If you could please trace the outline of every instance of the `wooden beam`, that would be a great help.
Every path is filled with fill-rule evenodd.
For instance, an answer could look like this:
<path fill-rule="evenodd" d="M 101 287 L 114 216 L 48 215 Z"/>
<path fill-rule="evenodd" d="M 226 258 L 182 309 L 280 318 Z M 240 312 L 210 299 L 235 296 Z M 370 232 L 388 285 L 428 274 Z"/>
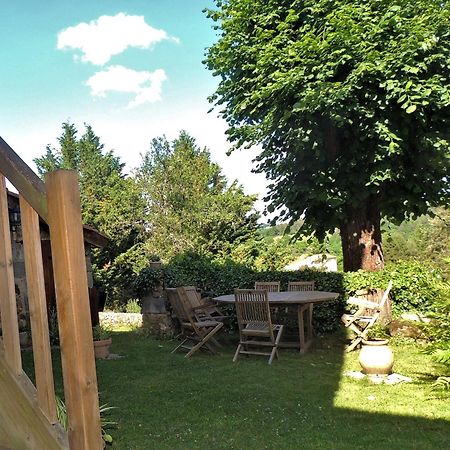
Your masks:
<path fill-rule="evenodd" d="M 0 136 L 0 171 L 23 196 L 27 201 L 37 212 L 42 219 L 47 221 L 47 203 L 44 183 L 4 140 Z"/>
<path fill-rule="evenodd" d="M 35 211 L 21 195 L 20 200 L 21 221 L 24 250 L 28 297 L 32 337 L 36 384 L 38 397 L 38 404 L 51 424 L 57 422 L 56 406 L 49 333 L 42 253 L 39 223 L 39 217 Z"/>
<path fill-rule="evenodd" d="M 14 279 L 10 231 L 8 210 L 6 184 L 4 176 L 0 174 L 0 306 L 3 335 L 3 342 L 5 350 L 5 357 L 13 372 L 17 375 L 22 374 L 22 369 L 18 327 L 18 323 L 16 299 Z"/>
<path fill-rule="evenodd" d="M 85 258 L 81 216 L 80 200 L 77 174 L 73 171 L 58 170 L 45 175 L 48 206 L 48 219 L 52 249 L 60 338 L 65 397 L 68 412 L 69 426 L 69 439 L 70 447 L 77 450 L 100 450 L 103 445 L 101 435 L 97 383 L 93 345 Z"/>

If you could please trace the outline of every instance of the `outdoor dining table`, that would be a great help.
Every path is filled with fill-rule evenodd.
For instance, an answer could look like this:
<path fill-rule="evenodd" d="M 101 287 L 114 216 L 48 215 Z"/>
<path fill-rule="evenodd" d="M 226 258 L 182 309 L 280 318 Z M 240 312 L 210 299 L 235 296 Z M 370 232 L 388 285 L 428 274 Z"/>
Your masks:
<path fill-rule="evenodd" d="M 297 305 L 298 324 L 299 332 L 299 342 L 284 342 L 279 345 L 283 347 L 298 347 L 301 354 L 305 353 L 311 345 L 313 336 L 312 320 L 313 310 L 313 304 L 328 302 L 336 299 L 339 295 L 338 293 L 321 291 L 293 291 L 267 292 L 270 307 Z M 233 304 L 235 300 L 234 294 L 229 294 L 216 297 L 212 300 L 219 302 Z M 305 334 L 305 322 L 304 317 L 306 313 L 307 332 Z"/>

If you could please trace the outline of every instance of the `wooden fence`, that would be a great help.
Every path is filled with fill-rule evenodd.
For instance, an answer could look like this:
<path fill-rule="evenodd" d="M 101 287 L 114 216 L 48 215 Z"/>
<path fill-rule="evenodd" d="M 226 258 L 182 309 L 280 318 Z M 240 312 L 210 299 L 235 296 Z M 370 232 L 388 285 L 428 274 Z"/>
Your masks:
<path fill-rule="evenodd" d="M 100 427 L 98 394 L 90 314 L 79 191 L 77 174 L 73 171 L 60 170 L 47 174 L 44 183 L 20 158 L 4 140 L 0 137 L 0 306 L 2 330 L 0 341 L 0 448 L 25 449 L 47 449 L 98 450 L 103 448 Z M 6 183 L 6 178 L 19 191 L 21 220 L 35 372 L 35 387 L 23 372 L 20 348 Z M 49 224 L 54 274 L 64 389 L 69 425 L 68 433 L 64 432 L 57 421 L 54 384 L 48 324 L 39 224 L 39 217 Z"/>

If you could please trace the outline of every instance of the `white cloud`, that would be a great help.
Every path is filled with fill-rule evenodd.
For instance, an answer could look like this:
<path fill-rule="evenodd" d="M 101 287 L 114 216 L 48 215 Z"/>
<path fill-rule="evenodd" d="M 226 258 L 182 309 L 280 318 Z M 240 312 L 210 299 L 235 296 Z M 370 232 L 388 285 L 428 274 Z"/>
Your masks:
<path fill-rule="evenodd" d="M 161 100 L 161 92 L 162 84 L 167 78 L 164 70 L 158 69 L 153 72 L 143 71 L 137 71 L 118 65 L 111 66 L 104 70 L 97 72 L 86 81 L 86 85 L 90 87 L 92 96 L 97 97 L 106 97 L 108 92 L 114 92 L 131 93 L 136 94 L 134 99 L 128 104 L 127 108 L 132 108 L 145 103 L 152 103 Z"/>
<path fill-rule="evenodd" d="M 114 16 L 102 16 L 88 23 L 83 22 L 63 30 L 58 35 L 57 44 L 57 48 L 61 50 L 68 49 L 78 49 L 82 52 L 81 60 L 85 62 L 89 62 L 96 65 L 104 65 L 110 60 L 112 56 L 122 53 L 129 47 L 136 47 L 146 49 L 163 40 L 170 39 L 176 42 L 179 42 L 178 38 L 170 37 L 164 30 L 154 28 L 146 23 L 143 16 L 139 16 L 127 15 L 123 13 L 119 13 Z M 80 59 L 76 55 L 74 59 Z"/>

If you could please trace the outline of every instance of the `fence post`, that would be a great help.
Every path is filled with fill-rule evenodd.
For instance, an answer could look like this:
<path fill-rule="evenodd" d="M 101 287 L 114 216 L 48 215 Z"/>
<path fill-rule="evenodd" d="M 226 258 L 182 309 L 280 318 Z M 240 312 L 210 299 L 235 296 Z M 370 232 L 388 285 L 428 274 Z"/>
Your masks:
<path fill-rule="evenodd" d="M 45 175 L 48 209 L 48 221 L 50 232 L 57 304 L 65 398 L 67 407 L 69 423 L 69 445 L 72 450 L 100 450 L 102 446 L 99 411 L 98 393 L 89 303 L 80 200 L 77 174 L 73 171 L 59 170 Z"/>

